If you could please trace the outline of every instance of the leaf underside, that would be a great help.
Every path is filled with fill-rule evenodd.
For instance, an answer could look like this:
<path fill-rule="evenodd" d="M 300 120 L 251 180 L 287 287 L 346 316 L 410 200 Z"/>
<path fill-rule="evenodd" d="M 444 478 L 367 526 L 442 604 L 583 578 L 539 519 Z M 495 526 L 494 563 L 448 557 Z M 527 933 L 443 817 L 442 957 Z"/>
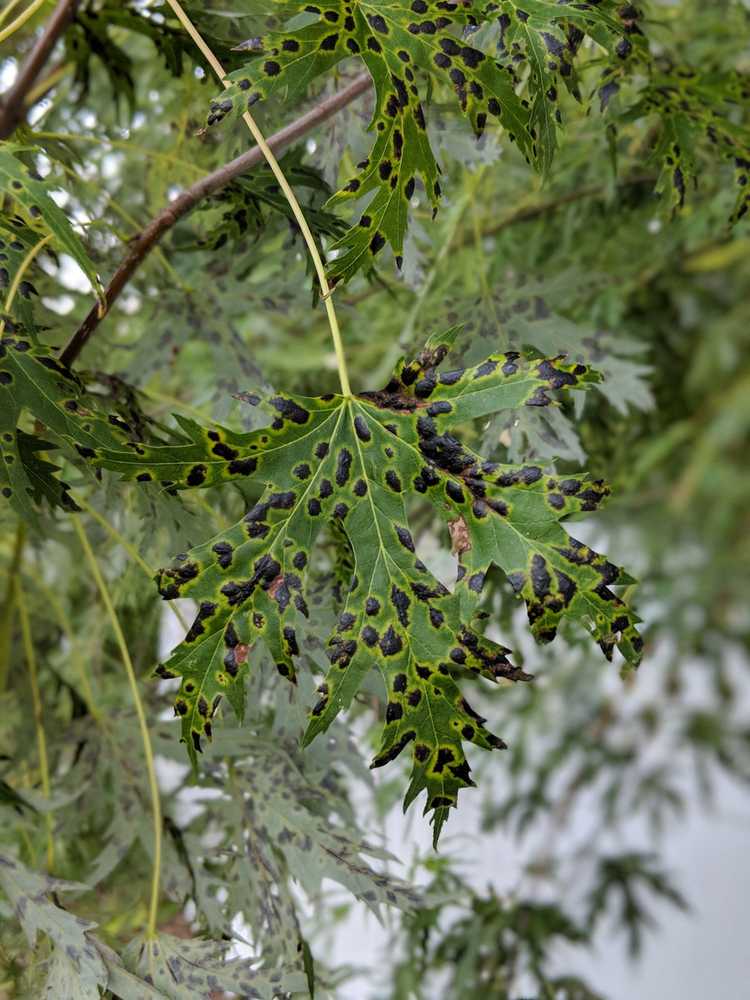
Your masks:
<path fill-rule="evenodd" d="M 539 467 L 485 463 L 449 432 L 449 427 L 508 408 L 550 405 L 554 390 L 592 386 L 599 378 L 586 365 L 524 358 L 515 353 L 495 355 L 471 369 L 438 371 L 447 349 L 439 344 L 427 347 L 416 361 L 400 365 L 385 390 L 346 398 L 338 395 L 310 398 L 280 394 L 263 403 L 273 415 L 271 426 L 245 434 L 180 420 L 189 443 L 166 446 L 96 447 L 90 460 L 129 479 L 159 483 L 171 490 L 202 488 L 233 481 L 258 482 L 263 496 L 238 524 L 183 555 L 157 576 L 163 598 L 189 597 L 199 603 L 197 618 L 180 646 L 156 673 L 183 679 L 176 703 L 189 753 L 195 763 L 203 738 L 212 738 L 212 718 L 223 696 L 242 718 L 248 655 L 253 644 L 262 640 L 279 672 L 293 682 L 308 613 L 307 594 L 315 543 L 323 528 L 332 525 L 348 544 L 353 567 L 346 582 L 339 622 L 328 643 L 329 669 L 311 713 L 305 739 L 308 743 L 348 707 L 370 669 L 378 669 L 386 691 L 385 724 L 372 766 L 387 764 L 408 746 L 413 757 L 406 806 L 426 788 L 426 809 L 434 813 L 436 837 L 461 787 L 472 784 L 463 742 L 489 749 L 505 746 L 471 707 L 458 686 L 461 678 L 528 679 L 508 658 L 509 651 L 477 631 L 482 586 L 490 566 L 499 566 L 526 604 L 533 634 L 543 643 L 551 640 L 564 616 L 583 623 L 609 658 L 616 645 L 633 667 L 639 662 L 641 645 L 634 615 L 610 588 L 633 581 L 623 571 L 569 536 L 560 522 L 566 515 L 595 510 L 608 494 L 606 485 L 585 475 L 567 478 L 545 475 Z M 458 579 L 452 592 L 418 558 L 405 504 L 416 496 L 431 504 L 446 523 L 459 557 Z"/>

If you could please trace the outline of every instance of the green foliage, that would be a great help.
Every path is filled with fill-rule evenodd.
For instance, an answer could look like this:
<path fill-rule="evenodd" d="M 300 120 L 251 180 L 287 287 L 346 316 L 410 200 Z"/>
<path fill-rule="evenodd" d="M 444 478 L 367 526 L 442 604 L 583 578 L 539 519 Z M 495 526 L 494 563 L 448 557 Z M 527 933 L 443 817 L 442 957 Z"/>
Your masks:
<path fill-rule="evenodd" d="M 199 603 L 198 615 L 182 646 L 157 671 L 162 678 L 183 678 L 175 705 L 193 763 L 223 696 L 242 718 L 249 648 L 262 639 L 281 675 L 293 680 L 300 648 L 297 631 L 309 615 L 307 578 L 320 528 L 331 519 L 345 534 L 355 562 L 336 630 L 328 642 L 330 666 L 304 740 L 325 731 L 339 711 L 348 708 L 371 667 L 382 674 L 388 698 L 384 731 L 372 766 L 387 764 L 411 744 L 413 768 L 405 805 L 427 788 L 426 809 L 435 813 L 435 841 L 460 788 L 472 784 L 462 741 L 490 749 L 504 746 L 460 693 L 456 679 L 474 674 L 491 680 L 524 678 L 507 659 L 508 649 L 481 638 L 470 623 L 491 565 L 501 568 L 526 604 L 533 633 L 540 641 L 551 641 L 564 614 L 579 620 L 592 632 L 609 658 L 616 643 L 633 666 L 639 664 L 641 644 L 634 616 L 609 587 L 633 581 L 602 556 L 568 536 L 558 523 L 563 516 L 597 509 L 609 490 L 584 476 L 560 481 L 536 467 L 483 462 L 448 432 L 451 427 L 510 407 L 550 405 L 549 391 L 588 386 L 597 378 L 586 366 L 522 359 L 517 353 L 491 356 L 474 368 L 439 371 L 448 348 L 444 338 L 435 338 L 413 363 L 402 363 L 384 390 L 349 398 L 334 396 L 314 399 L 277 394 L 268 401 L 273 425 L 244 435 L 182 423 L 193 439 L 192 445 L 116 452 L 106 448 L 91 458 L 131 479 L 159 481 L 170 489 L 203 488 L 240 477 L 257 480 L 267 488 L 238 525 L 186 554 L 159 576 L 159 590 L 166 599 L 189 596 Z M 426 495 L 449 527 L 459 562 L 459 583 L 452 593 L 428 571 L 416 552 L 406 510 L 410 496 Z"/>
<path fill-rule="evenodd" d="M 20 157 L 25 154 L 28 159 L 33 150 L 11 144 L 4 144 L 0 150 L 0 188 L 24 213 L 26 222 L 33 227 L 34 221 L 43 226 L 57 248 L 70 254 L 86 275 L 95 291 L 100 294 L 101 282 L 81 242 L 64 213 L 51 198 L 47 186 L 33 166 L 23 163 Z M 33 286 L 19 288 L 22 297 L 26 297 L 34 291 Z M 13 239 L 24 242 L 17 232 Z"/>
<path fill-rule="evenodd" d="M 682 907 L 688 894 L 670 872 L 670 830 L 717 791 L 716 775 L 748 781 L 750 766 L 746 700 L 750 342 L 746 5 L 738 0 L 576 4 L 547 2 L 338 4 L 183 4 L 231 76 L 224 94 L 169 6 L 84 0 L 30 93 L 27 119 L 0 148 L 0 325 L 0 992 L 4 997 L 165 998 L 229 993 L 274 998 L 473 996 L 599 998 L 608 990 L 577 975 L 576 955 L 598 949 L 613 928 L 632 952 L 659 947 L 652 902 Z M 311 266 L 277 182 L 262 165 L 239 176 L 170 225 L 175 197 L 249 148 L 238 114 L 248 107 L 268 135 L 342 88 L 364 67 L 375 86 L 314 128 L 303 124 L 282 158 L 336 286 L 333 297 L 356 395 L 338 396 L 334 357 Z M 157 842 L 145 750 L 121 649 L 75 527 L 89 539 L 131 660 L 158 770 L 162 821 Z M 97 271 L 109 280 L 136 257 L 137 266 L 69 370 L 59 353 L 92 310 Z M 437 836 L 461 786 L 479 786 L 445 829 L 436 858 L 418 820 L 398 818 L 397 805 L 422 793 Z M 52 8 L 44 4 L 3 49 L 3 80 L 28 56 Z M 367 943 L 339 962 L 341 926 L 365 914 Z M 633 604 L 643 608 L 648 671 L 635 681 L 641 646 Z M 592 648 L 591 636 L 626 675 L 624 688 Z M 151 219 L 160 218 L 159 243 L 138 259 Z M 152 934 L 148 906 L 155 878 L 158 905 Z"/>
<path fill-rule="evenodd" d="M 261 99 L 271 99 L 281 94 L 293 100 L 318 76 L 354 55 L 363 61 L 375 86 L 375 106 L 369 129 L 376 134 L 372 149 L 334 199 L 334 204 L 373 195 L 359 219 L 331 248 L 339 253 L 330 268 L 332 281 L 347 280 L 361 268 L 367 268 L 387 242 L 401 261 L 410 203 L 419 178 L 435 211 L 441 195 L 440 170 L 430 144 L 423 104 L 425 89 L 419 85 L 424 73 L 437 88 L 450 89 L 478 138 L 483 134 L 489 117 L 496 118 L 525 157 L 546 173 L 556 146 L 557 80 L 572 84 L 572 60 L 587 34 L 612 50 L 620 38 L 618 52 L 624 57 L 629 53 L 615 2 L 561 11 L 558 5 L 533 0 L 521 9 L 514 3 L 472 5 L 421 0 L 393 0 L 385 4 L 293 4 L 277 0 L 278 9 L 286 16 L 304 10 L 318 19 L 288 32 L 273 32 L 253 42 L 258 54 L 252 63 L 231 75 L 232 87 L 212 104 L 209 125 L 231 113 L 234 118 Z M 500 25 L 504 57 L 497 61 L 469 41 L 469 33 L 496 22 Z M 530 101 L 517 94 L 518 63 L 525 58 L 531 66 Z"/>

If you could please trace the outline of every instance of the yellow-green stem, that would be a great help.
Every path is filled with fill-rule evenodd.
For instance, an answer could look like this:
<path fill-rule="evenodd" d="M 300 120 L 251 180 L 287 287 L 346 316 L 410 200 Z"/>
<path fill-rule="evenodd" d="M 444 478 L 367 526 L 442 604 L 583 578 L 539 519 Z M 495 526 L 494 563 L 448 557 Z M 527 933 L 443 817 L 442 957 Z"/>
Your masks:
<path fill-rule="evenodd" d="M 33 2 L 4 29 L 0 31 L 0 44 L 22 27 L 44 4 L 48 0 L 33 0 Z"/>
<path fill-rule="evenodd" d="M 25 525 L 19 520 L 16 531 L 13 553 L 8 571 L 7 581 L 0 620 L 0 694 L 4 691 L 10 665 L 10 659 L 13 621 L 15 606 L 15 590 L 14 581 L 20 565 L 21 556 L 25 540 Z"/>
<path fill-rule="evenodd" d="M 141 733 L 152 807 L 154 842 L 153 871 L 147 930 L 147 938 L 155 939 L 158 911 L 161 861 L 162 829 L 162 812 L 152 746 L 144 708 L 138 688 L 137 679 L 124 635 L 107 586 L 90 544 L 78 518 L 74 517 L 72 521 L 108 615 L 120 652 L 128 679 Z"/>
<path fill-rule="evenodd" d="M 21 0 L 11 0 L 0 12 L 0 26 L 10 16 L 13 11 L 21 2 Z"/>
<path fill-rule="evenodd" d="M 343 395 L 349 397 L 351 392 L 343 346 L 337 317 L 332 299 L 332 292 L 326 277 L 325 268 L 313 236 L 298 201 L 275 156 L 250 113 L 246 110 L 242 117 L 275 176 L 298 224 L 310 254 L 318 279 L 327 315 L 335 351 L 340 382 Z M 177 0 L 166 0 L 174 13 L 201 52 L 226 89 L 230 86 L 226 81 L 226 73 L 221 64 L 195 27 Z"/>
<path fill-rule="evenodd" d="M 21 626 L 23 647 L 26 661 L 32 698 L 34 721 L 37 743 L 42 789 L 45 798 L 50 799 L 51 793 L 46 738 L 43 722 L 43 705 L 39 685 L 35 652 L 26 603 L 21 581 L 21 575 L 19 571 L 15 576 L 16 601 Z M 51 812 L 47 811 L 45 815 L 47 838 L 47 870 L 52 871 L 54 864 L 54 848 L 53 825 Z"/>
<path fill-rule="evenodd" d="M 10 308 L 19 288 L 24 275 L 30 266 L 33 260 L 41 250 L 52 238 L 52 234 L 48 234 L 35 244 L 28 252 L 22 261 L 13 279 L 6 296 L 4 308 L 5 313 L 10 313 Z M 0 323 L 0 332 L 4 331 L 5 324 L 4 319 Z"/>

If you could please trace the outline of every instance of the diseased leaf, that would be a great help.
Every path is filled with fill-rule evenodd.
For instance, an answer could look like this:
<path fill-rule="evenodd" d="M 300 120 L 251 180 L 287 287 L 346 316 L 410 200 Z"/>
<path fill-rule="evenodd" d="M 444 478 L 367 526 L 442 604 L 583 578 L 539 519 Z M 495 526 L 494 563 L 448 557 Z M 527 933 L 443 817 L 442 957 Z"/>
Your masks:
<path fill-rule="evenodd" d="M 101 995 L 97 983 L 82 976 L 77 965 L 66 953 L 56 948 L 49 963 L 49 969 L 45 985 L 45 1000 L 59 1000 L 64 997 L 68 1000 L 100 1000 Z"/>
<path fill-rule="evenodd" d="M 662 167 L 656 189 L 659 194 L 665 194 L 672 210 L 682 209 L 698 181 L 699 171 L 699 153 L 707 150 L 733 163 L 738 191 L 731 221 L 736 222 L 743 218 L 750 208 L 750 126 L 727 113 L 733 104 L 739 109 L 747 108 L 750 97 L 750 78 L 738 72 L 703 72 L 688 66 L 657 66 L 636 102 L 622 117 L 626 121 L 645 116 L 657 116 L 660 128 L 652 155 Z"/>
<path fill-rule="evenodd" d="M 217 250 L 229 240 L 235 244 L 245 236 L 257 236 L 266 227 L 269 211 L 285 217 L 296 230 L 293 214 L 270 168 L 264 167 L 255 169 L 250 175 L 238 177 L 201 206 L 204 211 L 216 210 L 217 206 L 225 210 L 197 246 Z M 340 218 L 318 206 L 331 191 L 317 172 L 304 164 L 300 150 L 294 150 L 279 161 L 287 180 L 297 190 L 308 190 L 311 202 L 304 206 L 305 217 L 314 235 L 331 237 L 340 236 L 346 227 Z"/>
<path fill-rule="evenodd" d="M 243 997 L 270 1000 L 287 993 L 306 989 L 306 980 L 302 973 L 284 970 L 258 971 L 246 960 L 227 960 L 227 943 L 196 939 L 184 939 L 161 933 L 152 941 L 139 937 L 132 940 L 122 957 L 127 968 L 144 979 L 169 1000 L 210 1000 L 216 991 L 225 990 Z"/>
<path fill-rule="evenodd" d="M 211 738 L 213 713 L 224 696 L 241 719 L 244 709 L 244 680 L 250 648 L 262 639 L 281 674 L 294 681 L 299 627 L 309 615 L 305 584 L 319 531 L 329 521 L 347 536 L 354 564 L 337 627 L 328 644 L 331 666 L 308 724 L 306 742 L 325 730 L 341 709 L 348 707 L 369 669 L 378 667 L 386 687 L 385 727 L 372 766 L 383 766 L 411 744 L 413 768 L 405 804 L 427 789 L 426 809 L 434 812 L 436 838 L 460 788 L 472 784 L 462 741 L 490 749 L 504 746 L 462 696 L 457 680 L 474 675 L 492 680 L 528 678 L 507 659 L 507 649 L 478 635 L 472 623 L 488 568 L 499 565 L 526 602 L 534 635 L 543 642 L 552 639 L 563 615 L 584 623 L 609 657 L 616 643 L 632 666 L 639 662 L 641 641 L 635 629 L 636 617 L 609 588 L 631 579 L 603 557 L 570 538 L 560 524 L 562 516 L 597 509 L 609 488 L 584 476 L 559 482 L 537 468 L 488 464 L 461 446 L 449 427 L 508 408 L 549 406 L 551 391 L 595 384 L 598 378 L 586 365 L 523 358 L 517 353 L 493 356 L 472 369 L 438 372 L 448 346 L 436 337 L 415 362 L 401 363 L 386 389 L 349 398 L 333 395 L 317 398 L 276 395 L 268 403 L 275 416 L 270 427 L 246 434 L 180 421 L 193 444 L 175 447 L 99 452 L 95 462 L 131 478 L 148 477 L 180 490 L 249 478 L 265 485 L 265 492 L 240 523 L 186 554 L 159 575 L 159 590 L 166 599 L 189 596 L 199 603 L 198 615 L 183 643 L 157 673 L 184 679 L 175 705 L 193 762 L 204 737 Z M 449 527 L 459 560 L 459 583 L 451 593 L 417 557 L 405 503 L 416 494 L 428 499 Z"/>
<path fill-rule="evenodd" d="M 352 829 L 335 820 L 332 811 L 333 797 L 324 786 L 315 785 L 303 774 L 285 747 L 254 739 L 249 754 L 238 761 L 236 767 L 242 799 L 239 804 L 244 812 L 242 824 L 248 833 L 239 841 L 248 845 L 248 859 L 257 870 L 268 873 L 278 866 L 275 856 L 281 855 L 289 873 L 312 898 L 320 890 L 323 877 L 339 883 L 378 915 L 381 904 L 409 910 L 419 902 L 419 895 L 414 889 L 394 876 L 384 874 L 372 868 L 364 856 L 380 860 L 395 860 L 389 853 L 365 840 L 356 828 Z"/>
<path fill-rule="evenodd" d="M 2 318 L 3 307 L 20 269 L 28 254 L 39 243 L 40 235 L 24 222 L 22 216 L 0 216 L 0 317 L 4 326 L 8 325 L 6 319 Z M 33 326 L 32 303 L 36 290 L 30 278 L 31 271 L 26 271 L 26 277 L 19 282 L 16 294 L 11 305 L 14 316 L 28 326 Z"/>
<path fill-rule="evenodd" d="M 106 412 L 104 397 L 88 390 L 84 377 L 73 373 L 59 362 L 50 348 L 35 343 L 21 331 L 5 332 L 0 342 L 0 491 L 18 514 L 32 524 L 38 524 L 32 502 L 39 503 L 43 497 L 54 507 L 58 506 L 69 512 L 77 509 L 69 495 L 67 485 L 55 477 L 56 467 L 39 456 L 39 452 L 55 446 L 40 438 L 26 434 L 17 427 L 23 411 L 29 413 L 85 459 L 91 460 L 102 447 L 120 447 L 126 442 L 134 450 L 140 447 L 139 439 L 153 437 L 153 426 L 144 420 L 131 390 L 116 379 L 111 379 L 114 399 L 110 412 Z"/>
<path fill-rule="evenodd" d="M 275 3 L 280 16 L 303 11 L 318 18 L 286 32 L 271 32 L 253 45 L 258 54 L 246 67 L 229 75 L 233 85 L 210 105 L 209 126 L 231 114 L 234 118 L 257 101 L 283 95 L 290 101 L 306 90 L 312 80 L 354 55 L 363 61 L 375 84 L 375 105 L 369 129 L 376 135 L 370 154 L 357 165 L 357 172 L 334 198 L 332 204 L 372 196 L 358 222 L 332 246 L 338 254 L 328 267 L 332 282 L 348 279 L 361 268 L 369 269 L 376 254 L 388 243 L 400 265 L 410 203 L 417 179 L 421 181 L 434 210 L 441 196 L 440 169 L 427 137 L 423 104 L 428 89 L 423 77 L 454 92 L 477 137 L 483 133 L 489 116 L 496 118 L 525 157 L 546 173 L 556 147 L 557 74 L 570 83 L 573 60 L 586 34 L 612 49 L 626 42 L 614 0 L 597 5 L 563 5 L 533 0 L 521 9 L 514 2 L 483 5 L 437 0 L 390 0 L 376 4 L 333 1 L 318 5 Z M 482 26 L 499 21 L 501 29 L 501 59 L 474 45 L 473 33 Z M 531 68 L 527 99 L 518 95 L 518 63 L 527 59 Z"/>
<path fill-rule="evenodd" d="M 81 989 L 87 989 L 89 993 L 82 992 L 81 996 L 96 995 L 90 991 L 106 984 L 106 970 L 97 951 L 88 934 L 96 925 L 73 915 L 54 903 L 50 894 L 85 889 L 82 885 L 42 875 L 30 870 L 8 855 L 0 854 L 0 886 L 13 907 L 14 913 L 24 930 L 29 946 L 34 948 L 39 931 L 45 934 L 67 956 L 81 983 Z"/>
<path fill-rule="evenodd" d="M 0 470 L 0 492 L 10 489 L 22 508 L 26 521 L 34 523 L 37 515 L 34 505 L 40 506 L 45 499 L 50 508 L 73 512 L 79 509 L 69 494 L 69 486 L 56 477 L 59 467 L 41 457 L 38 453 L 56 449 L 56 445 L 17 429 L 15 442 L 4 437 L 2 448 L 4 460 Z"/>
<path fill-rule="evenodd" d="M 72 228 L 67 217 L 49 195 L 48 186 L 32 167 L 28 167 L 18 158 L 18 154 L 30 154 L 35 150 L 9 143 L 3 143 L 0 147 L 0 188 L 24 210 L 31 220 L 40 220 L 52 236 L 57 249 L 69 253 L 81 268 L 91 283 L 92 288 L 101 299 L 104 295 L 101 282 L 91 261 L 80 239 Z"/>
<path fill-rule="evenodd" d="M 564 85 L 577 100 L 581 99 L 574 63 L 578 51 L 587 38 L 593 39 L 606 51 L 614 53 L 623 61 L 630 55 L 633 43 L 627 39 L 638 33 L 637 20 L 622 16 L 622 5 L 618 2 L 562 4 L 548 0 L 500 0 L 496 16 L 500 30 L 499 43 L 500 61 L 517 80 L 528 70 L 528 78 L 525 85 L 530 129 L 534 138 L 533 155 L 540 169 L 545 174 L 549 171 L 557 146 L 557 132 L 562 123 L 559 88 Z"/>

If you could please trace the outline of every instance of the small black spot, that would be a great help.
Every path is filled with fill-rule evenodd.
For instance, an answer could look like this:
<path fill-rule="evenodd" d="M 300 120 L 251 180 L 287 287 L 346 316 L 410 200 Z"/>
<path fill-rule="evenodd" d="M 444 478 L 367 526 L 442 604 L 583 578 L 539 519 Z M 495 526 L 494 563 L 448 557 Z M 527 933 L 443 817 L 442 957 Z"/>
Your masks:
<path fill-rule="evenodd" d="M 452 412 L 453 407 L 448 401 L 436 401 L 429 406 L 426 411 L 429 416 L 433 417 L 438 415 Z"/>
<path fill-rule="evenodd" d="M 430 748 L 423 744 L 416 744 L 414 750 L 414 756 L 418 761 L 423 763 L 428 757 L 430 753 Z"/>
<path fill-rule="evenodd" d="M 243 459 L 236 459 L 230 462 L 228 469 L 229 473 L 233 475 L 251 475 L 257 468 L 257 460 L 254 458 L 247 458 Z"/>
<path fill-rule="evenodd" d="M 464 649 L 460 647 L 456 647 L 451 650 L 450 654 L 450 658 L 454 663 L 459 664 L 464 664 L 466 660 L 466 653 Z"/>
<path fill-rule="evenodd" d="M 406 593 L 399 588 L 394 584 L 391 589 L 390 599 L 397 612 L 398 619 L 403 627 L 407 628 L 409 624 L 408 610 L 410 606 L 410 600 Z"/>
<path fill-rule="evenodd" d="M 373 254 L 377 254 L 382 249 L 385 244 L 385 237 L 380 232 L 376 232 L 370 242 L 370 249 Z"/>
<path fill-rule="evenodd" d="M 315 454 L 317 458 L 321 460 L 327 456 L 330 447 L 328 442 L 320 442 L 317 446 L 315 450 Z"/>
<path fill-rule="evenodd" d="M 224 569 L 228 568 L 231 563 L 233 554 L 233 548 L 228 542 L 219 542 L 214 545 L 212 550 L 217 554 L 219 565 Z"/>
<path fill-rule="evenodd" d="M 365 608 L 366 612 L 369 616 L 373 616 L 378 614 L 380 610 L 380 604 L 378 600 L 372 597 L 368 597 L 366 601 Z"/>
<path fill-rule="evenodd" d="M 352 456 L 350 450 L 343 448 L 338 452 L 336 475 L 336 481 L 339 486 L 343 486 L 348 481 L 352 460 Z"/>
<path fill-rule="evenodd" d="M 271 60 L 265 62 L 263 68 L 265 73 L 269 76 L 275 76 L 279 74 L 281 70 L 280 64 L 278 62 Z"/>
<path fill-rule="evenodd" d="M 313 498 L 308 501 L 307 509 L 310 515 L 315 516 L 319 515 L 321 511 L 321 506 L 320 502 L 317 498 Z"/>
<path fill-rule="evenodd" d="M 440 747 L 438 751 L 437 758 L 434 765 L 433 770 L 436 773 L 441 773 L 444 769 L 446 765 L 455 761 L 455 755 L 452 749 Z"/>
<path fill-rule="evenodd" d="M 386 725 L 402 718 L 403 714 L 403 707 L 398 702 L 391 702 L 387 705 L 385 717 Z"/>
<path fill-rule="evenodd" d="M 397 635 L 392 626 L 390 625 L 379 641 L 380 648 L 384 656 L 390 656 L 395 655 L 400 652 L 403 647 L 403 643 L 399 635 Z"/>
<path fill-rule="evenodd" d="M 372 626 L 368 625 L 362 629 L 361 634 L 362 639 L 369 648 L 373 646 L 379 641 L 379 634 Z"/>
<path fill-rule="evenodd" d="M 406 528 L 396 525 L 395 528 L 399 541 L 407 550 L 413 553 L 415 552 L 415 546 L 411 534 Z"/>
<path fill-rule="evenodd" d="M 543 556 L 537 553 L 533 556 L 531 564 L 531 580 L 534 593 L 537 598 L 543 598 L 549 593 L 550 589 L 551 579 Z"/>
<path fill-rule="evenodd" d="M 355 430 L 359 439 L 364 442 L 367 442 L 371 440 L 371 432 L 367 423 L 361 415 L 355 416 L 354 424 Z"/>
<path fill-rule="evenodd" d="M 238 452 L 223 442 L 219 442 L 212 447 L 212 452 L 220 457 L 230 460 L 237 458 Z"/>
<path fill-rule="evenodd" d="M 461 486 L 453 480 L 449 480 L 446 484 L 445 490 L 447 495 L 456 503 L 462 503 L 466 500 Z"/>
<path fill-rule="evenodd" d="M 362 479 L 358 479 L 353 487 L 353 491 L 356 496 L 362 497 L 366 495 L 368 488 L 366 482 Z"/>
<path fill-rule="evenodd" d="M 385 479 L 388 486 L 396 492 L 400 493 L 403 489 L 402 483 L 397 474 L 394 470 L 389 469 L 386 473 Z"/>
<path fill-rule="evenodd" d="M 298 424 L 305 424 L 309 419 L 309 412 L 290 399 L 280 396 L 271 398 L 270 402 L 284 418 Z"/>
<path fill-rule="evenodd" d="M 333 51 L 336 47 L 339 37 L 339 33 L 334 33 L 324 38 L 320 44 L 319 49 L 326 51 Z"/>
<path fill-rule="evenodd" d="M 192 467 L 189 472 L 186 481 L 189 486 L 200 486 L 205 481 L 207 470 L 205 465 L 201 465 L 199 464 Z"/>
<path fill-rule="evenodd" d="M 310 466 L 306 463 L 302 463 L 293 468 L 293 473 L 298 479 L 302 480 L 306 480 L 310 476 L 311 472 Z"/>

